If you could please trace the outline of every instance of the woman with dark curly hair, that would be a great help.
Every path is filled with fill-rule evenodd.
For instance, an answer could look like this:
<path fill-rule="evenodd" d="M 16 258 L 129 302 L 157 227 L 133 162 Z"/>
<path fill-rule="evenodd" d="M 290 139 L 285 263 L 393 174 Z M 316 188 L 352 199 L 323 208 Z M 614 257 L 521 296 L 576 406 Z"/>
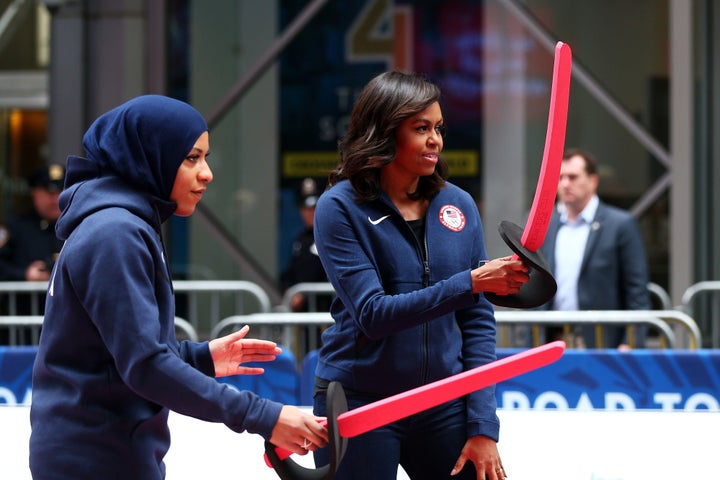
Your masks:
<path fill-rule="evenodd" d="M 447 181 L 448 167 L 441 155 L 445 125 L 441 109 L 439 88 L 420 76 L 393 71 L 374 77 L 362 91 L 352 111 L 347 133 L 339 143 L 340 163 L 329 177 L 329 188 L 320 196 L 315 215 L 315 237 L 319 255 L 338 296 L 330 309 L 335 323 L 324 332 L 316 375 L 315 414 L 326 414 L 326 387 L 334 380 L 343 385 L 350 409 L 460 373 L 495 360 L 495 322 L 493 308 L 482 293 L 515 294 L 528 279 L 527 267 L 509 257 L 487 261 L 481 222 L 475 201 L 468 193 Z M 496 444 L 500 432 L 493 386 L 350 439 L 336 479 L 395 479 L 400 464 L 412 479 L 468 478 L 498 480 L 506 477 Z M 329 462 L 326 450 L 317 450 L 315 456 L 318 466 Z"/>

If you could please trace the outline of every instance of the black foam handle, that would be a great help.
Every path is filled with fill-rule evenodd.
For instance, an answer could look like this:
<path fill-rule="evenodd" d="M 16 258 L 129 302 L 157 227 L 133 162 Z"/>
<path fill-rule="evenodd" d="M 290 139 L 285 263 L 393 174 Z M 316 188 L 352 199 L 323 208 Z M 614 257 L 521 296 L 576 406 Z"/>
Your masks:
<path fill-rule="evenodd" d="M 327 425 L 329 438 L 328 447 L 330 451 L 330 463 L 320 468 L 308 468 L 300 465 L 290 457 L 281 460 L 275 451 L 276 446 L 268 441 L 265 442 L 265 449 L 268 459 L 278 475 L 283 480 L 333 480 L 336 472 L 347 448 L 347 439 L 341 436 L 338 427 L 338 416 L 348 410 L 346 397 L 341 384 L 337 382 L 329 382 L 327 393 Z"/>
<path fill-rule="evenodd" d="M 502 221 L 498 228 L 500 235 L 513 252 L 518 255 L 529 268 L 529 281 L 523 284 L 517 294 L 502 295 L 486 292 L 485 297 L 492 303 L 499 306 L 523 309 L 536 308 L 546 303 L 553 298 L 557 290 L 557 285 L 545 258 L 540 250 L 533 252 L 524 247 L 521 242 L 523 231 L 521 227 L 509 221 Z"/>

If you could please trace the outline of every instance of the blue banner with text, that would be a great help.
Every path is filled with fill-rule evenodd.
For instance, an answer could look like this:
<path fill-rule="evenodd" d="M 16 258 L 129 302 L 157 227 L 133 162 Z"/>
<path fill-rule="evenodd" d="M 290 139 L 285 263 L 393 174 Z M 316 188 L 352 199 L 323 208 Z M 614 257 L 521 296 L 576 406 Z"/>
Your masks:
<path fill-rule="evenodd" d="M 503 382 L 497 386 L 496 392 L 499 407 L 505 409 L 564 410 L 568 409 L 589 410 L 630 410 L 647 409 L 671 411 L 720 410 L 720 351 L 708 350 L 685 351 L 661 350 L 636 350 L 629 352 L 609 350 L 567 350 L 561 359 L 550 365 Z M 502 350 L 497 353 L 499 358 L 515 352 Z"/>
<path fill-rule="evenodd" d="M 496 386 L 498 407 L 507 410 L 569 410 L 639 410 L 692 411 L 701 410 L 720 411 L 720 350 L 679 351 L 667 350 L 637 350 L 629 352 L 620 352 L 612 350 L 567 350 L 559 361 L 542 368 L 505 381 Z M 0 347 L 0 405 L 29 405 L 31 398 L 31 375 L 37 347 Z M 294 385 L 312 384 L 313 368 L 304 369 L 305 375 L 298 371 L 295 381 L 288 383 L 289 368 L 273 369 L 267 364 L 264 376 L 268 385 L 285 385 L 282 402 L 300 404 L 299 392 L 293 397 Z M 497 358 L 502 358 L 519 351 L 500 348 Z M 254 388 L 250 385 L 238 384 L 239 388 Z M 267 395 L 278 389 L 272 388 L 262 393 Z"/>

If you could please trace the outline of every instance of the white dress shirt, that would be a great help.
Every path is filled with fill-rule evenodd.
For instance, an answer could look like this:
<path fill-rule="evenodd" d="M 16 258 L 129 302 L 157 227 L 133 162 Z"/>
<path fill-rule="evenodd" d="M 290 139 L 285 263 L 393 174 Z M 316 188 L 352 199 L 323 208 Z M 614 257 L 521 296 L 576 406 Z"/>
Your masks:
<path fill-rule="evenodd" d="M 599 199 L 595 194 L 575 220 L 569 220 L 566 211 L 561 211 L 560 220 L 560 226 L 557 234 L 555 248 L 555 270 L 554 274 L 557 285 L 557 290 L 552 306 L 556 310 L 578 310 L 577 284 L 587 241 L 599 203 Z"/>

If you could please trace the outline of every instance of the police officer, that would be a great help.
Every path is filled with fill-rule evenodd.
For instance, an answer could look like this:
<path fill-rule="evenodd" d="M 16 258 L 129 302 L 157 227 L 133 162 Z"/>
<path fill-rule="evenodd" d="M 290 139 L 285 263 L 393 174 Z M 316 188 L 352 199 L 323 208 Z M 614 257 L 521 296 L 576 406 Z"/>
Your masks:
<path fill-rule="evenodd" d="M 318 255 L 314 240 L 313 225 L 315 208 L 320 192 L 316 181 L 311 178 L 305 178 L 300 186 L 297 205 L 305 227 L 294 240 L 292 246 L 291 257 L 287 266 L 281 275 L 281 284 L 283 291 L 298 283 L 307 282 L 327 282 L 328 280 Z M 301 294 L 297 294 L 291 301 L 291 310 L 296 312 L 307 311 L 306 298 Z M 329 299 L 323 299 L 317 309 L 322 310 L 329 309 Z"/>
<path fill-rule="evenodd" d="M 315 243 L 313 230 L 315 207 L 321 192 L 316 181 L 311 178 L 305 178 L 300 185 L 297 198 L 297 207 L 304 224 L 303 230 L 293 240 L 290 260 L 280 276 L 281 287 L 283 292 L 295 284 L 306 282 L 328 282 L 327 276 L 320 260 Z M 316 348 L 320 341 L 320 335 L 322 330 L 315 326 L 307 326 L 297 329 L 295 343 L 292 347 L 296 354 L 302 357 L 309 351 Z M 301 292 L 290 298 L 290 309 L 294 312 L 303 312 L 311 310 L 308 300 Z M 316 294 L 313 311 L 329 311 L 331 302 L 335 295 Z"/>
<path fill-rule="evenodd" d="M 30 212 L 12 219 L 4 226 L 0 226 L 0 281 L 44 281 L 49 280 L 53 263 L 60 251 L 62 244 L 55 235 L 55 223 L 61 213 L 58 204 L 58 198 L 64 184 L 65 172 L 64 166 L 60 164 L 50 164 L 37 172 L 28 179 L 34 208 Z"/>

